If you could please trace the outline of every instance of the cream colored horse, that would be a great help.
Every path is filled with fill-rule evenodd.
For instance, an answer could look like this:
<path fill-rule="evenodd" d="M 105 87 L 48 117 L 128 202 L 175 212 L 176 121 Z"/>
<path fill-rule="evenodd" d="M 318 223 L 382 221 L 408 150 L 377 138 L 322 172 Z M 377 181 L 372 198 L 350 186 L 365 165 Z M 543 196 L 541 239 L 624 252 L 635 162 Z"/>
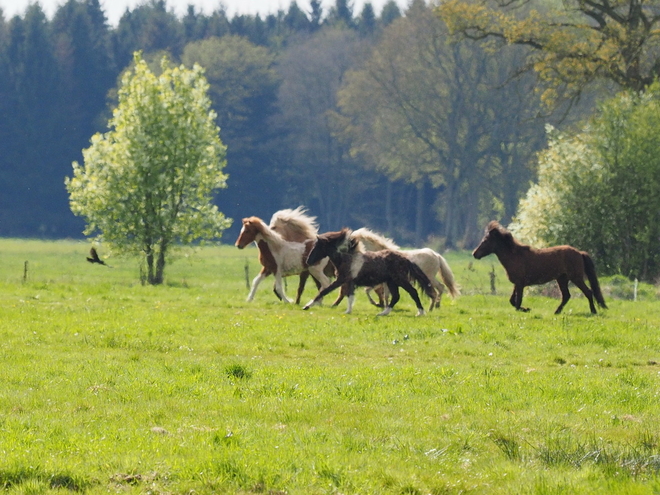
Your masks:
<path fill-rule="evenodd" d="M 386 249 L 399 251 L 420 267 L 431 282 L 436 292 L 436 296 L 432 301 L 430 309 L 440 306 L 441 298 L 446 286 L 452 299 L 460 295 L 460 290 L 454 279 L 453 273 L 446 261 L 440 254 L 429 248 L 407 250 L 403 250 L 395 243 L 390 239 L 380 235 L 366 228 L 362 228 L 353 231 L 352 237 L 360 241 L 367 251 L 378 251 Z M 375 303 L 367 292 L 371 302 L 379 306 L 382 304 Z M 437 279 L 435 275 L 439 275 L 444 284 Z M 382 297 L 386 299 L 388 297 L 386 293 Z M 384 291 L 388 290 L 385 286 Z"/>

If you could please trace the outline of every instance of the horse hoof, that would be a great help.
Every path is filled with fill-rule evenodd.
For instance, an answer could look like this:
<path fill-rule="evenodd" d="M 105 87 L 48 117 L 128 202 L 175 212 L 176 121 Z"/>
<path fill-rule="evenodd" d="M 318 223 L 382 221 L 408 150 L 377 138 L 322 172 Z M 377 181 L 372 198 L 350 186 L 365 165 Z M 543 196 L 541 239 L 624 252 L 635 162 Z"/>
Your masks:
<path fill-rule="evenodd" d="M 417 316 L 423 316 L 425 315 L 425 311 L 422 309 L 418 309 L 418 311 L 416 315 Z"/>
<path fill-rule="evenodd" d="M 301 309 L 305 310 L 309 310 L 311 306 L 310 305 L 306 305 Z"/>
<path fill-rule="evenodd" d="M 390 314 L 392 308 L 388 307 L 386 307 L 383 311 L 377 314 L 377 316 L 386 316 Z"/>

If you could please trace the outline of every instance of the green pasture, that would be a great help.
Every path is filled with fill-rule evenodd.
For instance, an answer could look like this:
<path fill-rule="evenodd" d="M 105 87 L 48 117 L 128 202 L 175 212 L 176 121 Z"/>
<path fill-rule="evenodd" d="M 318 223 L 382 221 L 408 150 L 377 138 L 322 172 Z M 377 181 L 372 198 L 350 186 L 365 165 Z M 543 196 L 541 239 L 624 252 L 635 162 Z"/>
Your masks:
<path fill-rule="evenodd" d="M 517 313 L 507 304 L 511 288 L 495 258 L 473 261 L 468 253 L 446 254 L 464 294 L 455 301 L 443 297 L 442 308 L 419 318 L 405 292 L 392 315 L 381 318 L 360 291 L 352 316 L 327 304 L 308 312 L 277 301 L 272 293 L 272 278 L 263 283 L 253 303 L 246 303 L 246 269 L 250 279 L 258 273 L 257 250 L 224 246 L 185 251 L 167 267 L 164 286 L 142 286 L 136 259 L 108 258 L 111 268 L 86 263 L 88 243 L 0 240 L 0 486 L 6 493 L 299 494 L 651 494 L 660 492 L 660 307 L 654 286 L 641 285 L 633 302 L 633 285 L 622 277 L 602 280 L 609 309 L 591 317 L 586 300 L 576 293 L 560 317 L 552 314 L 558 303 L 549 286 L 527 292 L 525 302 L 531 313 Z M 491 295 L 490 272 L 494 268 L 496 295 Z M 290 278 L 287 291 L 294 295 L 297 280 Z M 315 295 L 310 282 L 304 301 Z"/>

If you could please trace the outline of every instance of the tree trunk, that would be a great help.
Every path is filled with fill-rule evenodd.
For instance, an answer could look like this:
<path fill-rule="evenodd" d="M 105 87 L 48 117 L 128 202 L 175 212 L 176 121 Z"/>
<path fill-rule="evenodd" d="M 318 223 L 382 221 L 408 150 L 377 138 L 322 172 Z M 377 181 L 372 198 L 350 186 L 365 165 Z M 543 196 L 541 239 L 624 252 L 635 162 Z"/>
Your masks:
<path fill-rule="evenodd" d="M 425 185 L 423 181 L 417 184 L 416 218 L 415 227 L 415 242 L 416 246 L 421 246 L 423 243 L 425 216 L 426 205 L 425 198 Z"/>
<path fill-rule="evenodd" d="M 151 285 L 159 285 L 163 283 L 164 279 L 165 257 L 167 245 L 163 242 L 155 258 L 153 249 L 149 248 L 146 253 L 147 271 L 147 282 Z"/>

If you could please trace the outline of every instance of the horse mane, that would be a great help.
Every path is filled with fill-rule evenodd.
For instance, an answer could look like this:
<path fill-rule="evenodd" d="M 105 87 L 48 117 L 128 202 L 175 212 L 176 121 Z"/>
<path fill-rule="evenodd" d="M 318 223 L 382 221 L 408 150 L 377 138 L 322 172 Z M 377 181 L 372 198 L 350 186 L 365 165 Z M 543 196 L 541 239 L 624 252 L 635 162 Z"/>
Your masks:
<path fill-rule="evenodd" d="M 284 240 L 282 236 L 277 232 L 271 229 L 263 220 L 255 216 L 250 217 L 242 219 L 243 224 L 248 223 L 252 224 L 265 239 L 269 239 L 276 242 L 283 242 Z"/>
<path fill-rule="evenodd" d="M 353 231 L 346 227 L 341 230 L 334 232 L 329 232 L 319 235 L 317 238 L 337 244 L 337 251 L 346 253 L 365 252 L 361 242 L 353 235 Z"/>
<path fill-rule="evenodd" d="M 315 238 L 318 232 L 318 224 L 315 217 L 306 214 L 306 210 L 302 205 L 294 209 L 286 209 L 280 210 L 274 213 L 269 224 L 271 229 L 280 230 L 283 237 L 291 239 L 296 238 L 311 239 Z"/>
<path fill-rule="evenodd" d="M 399 250 L 399 247 L 393 240 L 380 235 L 366 228 L 361 228 L 353 231 L 352 236 L 361 242 L 368 251 L 377 251 L 386 249 L 393 250 Z"/>
<path fill-rule="evenodd" d="M 496 221 L 490 221 L 487 227 L 487 232 L 497 231 L 501 239 L 505 245 L 509 249 L 531 249 L 531 246 L 526 245 L 522 244 L 515 239 L 509 230 L 508 230 Z"/>

